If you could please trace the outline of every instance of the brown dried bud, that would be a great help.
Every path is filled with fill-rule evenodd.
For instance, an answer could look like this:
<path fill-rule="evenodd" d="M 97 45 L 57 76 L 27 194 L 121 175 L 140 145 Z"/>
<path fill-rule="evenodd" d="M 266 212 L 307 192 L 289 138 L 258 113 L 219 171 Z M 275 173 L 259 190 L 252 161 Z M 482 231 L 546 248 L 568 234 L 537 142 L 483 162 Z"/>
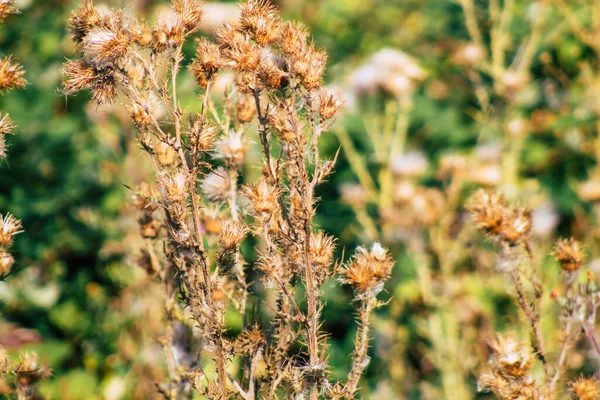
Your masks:
<path fill-rule="evenodd" d="M 0 247 L 7 249 L 12 245 L 14 240 L 14 236 L 19 233 L 23 232 L 22 227 L 21 220 L 16 219 L 12 214 L 8 213 L 3 216 L 0 213 Z"/>
<path fill-rule="evenodd" d="M 200 22 L 204 14 L 201 3 L 196 0 L 174 0 L 173 4 L 173 8 L 174 12 L 178 14 L 182 21 L 183 27 L 189 32 L 193 32 L 198 30 Z"/>
<path fill-rule="evenodd" d="M 12 56 L 9 55 L 0 61 L 0 92 L 4 91 L 8 91 L 15 88 L 25 88 L 26 81 L 23 77 L 24 71 L 21 65 L 12 61 Z"/>
<path fill-rule="evenodd" d="M 285 53 L 289 55 L 296 54 L 306 47 L 306 41 L 308 37 L 308 33 L 305 28 L 301 23 L 293 22 L 285 22 L 281 30 L 279 44 L 280 49 Z"/>
<path fill-rule="evenodd" d="M 308 45 L 301 51 L 293 55 L 291 63 L 291 71 L 299 77 L 300 77 L 305 88 L 309 90 L 318 88 L 320 86 L 323 74 L 326 66 L 327 56 L 327 52 L 323 49 L 316 49 L 314 42 Z"/>
<path fill-rule="evenodd" d="M 491 191 L 487 191 L 483 189 L 479 189 L 473 196 L 469 205 L 468 208 L 478 228 L 491 236 L 500 234 L 503 221 L 505 205 L 503 195 L 499 193 Z"/>
<path fill-rule="evenodd" d="M 374 243 L 369 251 L 363 247 L 358 247 L 351 261 L 345 267 L 342 271 L 341 282 L 353 286 L 357 294 L 357 298 L 366 299 L 375 297 L 383 288 L 383 283 L 389 278 L 394 262 L 386 249 L 382 247 L 379 243 Z"/>
<path fill-rule="evenodd" d="M 219 47 L 215 44 L 204 38 L 196 40 L 197 47 L 196 56 L 189 68 L 191 70 L 199 84 L 203 83 L 204 79 L 211 81 L 216 73 L 223 65 L 221 58 L 221 53 Z"/>
<path fill-rule="evenodd" d="M 187 133 L 189 140 L 190 150 L 194 153 L 200 152 L 202 153 L 211 150 L 218 135 L 218 131 L 216 127 L 207 123 L 203 123 L 201 116 L 196 114 L 191 114 L 189 118 L 188 129 Z"/>
<path fill-rule="evenodd" d="M 90 31 L 92 29 L 99 25 L 102 19 L 100 14 L 97 9 L 93 5 L 93 0 L 84 0 L 80 5 L 78 9 L 72 12 L 71 17 L 68 21 L 74 42 L 80 43 Z"/>
<path fill-rule="evenodd" d="M 251 201 L 255 214 L 261 215 L 262 213 L 270 215 L 276 210 L 278 194 L 276 188 L 269 185 L 264 177 L 261 177 L 256 185 L 248 185 L 243 187 L 242 191 Z"/>
<path fill-rule="evenodd" d="M 532 221 L 532 215 L 530 210 L 524 208 L 512 207 L 504 210 L 503 220 L 501 227 L 501 234 L 504 240 L 514 244 L 527 237 L 531 231 Z"/>
<path fill-rule="evenodd" d="M 88 62 L 97 67 L 102 68 L 118 63 L 127 53 L 131 42 L 131 38 L 128 32 L 123 27 L 104 26 L 91 29 L 83 40 L 83 52 Z"/>
<path fill-rule="evenodd" d="M 597 378 L 593 377 L 587 378 L 581 377 L 576 380 L 570 383 L 570 389 L 575 395 L 578 400 L 595 400 L 600 399 L 600 383 Z"/>
<path fill-rule="evenodd" d="M 342 102 L 340 98 L 339 94 L 334 94 L 324 90 L 319 91 L 319 114 L 322 120 L 327 120 L 333 117 L 337 113 L 338 109 L 342 106 Z"/>
<path fill-rule="evenodd" d="M 185 36 L 185 28 L 181 16 L 171 10 L 160 15 L 159 19 L 152 31 L 152 38 L 153 36 L 152 46 L 156 52 L 161 52 L 169 48 L 174 48 L 182 44 Z"/>
<path fill-rule="evenodd" d="M 221 222 L 221 231 L 220 244 L 224 250 L 228 250 L 235 249 L 244 239 L 248 232 L 247 228 L 239 222 L 231 220 L 227 220 Z"/>
<path fill-rule="evenodd" d="M 165 166 L 169 166 L 173 165 L 176 161 L 178 156 L 176 151 L 171 147 L 173 146 L 163 142 L 159 142 L 154 148 L 154 153 L 160 165 Z"/>
<path fill-rule="evenodd" d="M 560 239 L 556 242 L 553 255 L 560 264 L 561 269 L 567 272 L 573 272 L 578 270 L 583 264 L 585 257 L 583 247 L 580 242 L 572 238 Z"/>
<path fill-rule="evenodd" d="M 287 79 L 287 75 L 285 71 L 281 69 L 281 67 L 273 55 L 268 57 L 264 57 L 260 63 L 257 71 L 257 75 L 267 88 L 272 89 L 278 89 L 283 86 Z"/>
<path fill-rule="evenodd" d="M 265 46 L 273 42 L 277 39 L 280 22 L 276 7 L 271 4 L 269 0 L 249 0 L 241 5 L 240 26 L 249 33 L 254 41 L 261 46 Z"/>
<path fill-rule="evenodd" d="M 0 135 L 13 134 L 16 127 L 14 123 L 10 118 L 8 114 L 4 114 L 0 113 Z"/>
<path fill-rule="evenodd" d="M 93 89 L 99 77 L 99 75 L 93 67 L 87 62 L 83 60 L 68 60 L 63 66 L 62 74 L 67 78 L 63 83 L 63 90 L 66 95 L 70 95 L 78 92 L 82 90 L 86 90 Z"/>
<path fill-rule="evenodd" d="M 183 172 L 180 171 L 173 174 L 162 179 L 162 183 L 164 186 L 165 196 L 169 202 L 176 203 L 181 203 L 185 201 L 187 197 L 188 187 L 187 187 L 189 179 L 187 175 Z"/>
<path fill-rule="evenodd" d="M 10 273 L 14 264 L 14 257 L 9 253 L 3 250 L 0 250 L 0 278 L 4 277 Z"/>

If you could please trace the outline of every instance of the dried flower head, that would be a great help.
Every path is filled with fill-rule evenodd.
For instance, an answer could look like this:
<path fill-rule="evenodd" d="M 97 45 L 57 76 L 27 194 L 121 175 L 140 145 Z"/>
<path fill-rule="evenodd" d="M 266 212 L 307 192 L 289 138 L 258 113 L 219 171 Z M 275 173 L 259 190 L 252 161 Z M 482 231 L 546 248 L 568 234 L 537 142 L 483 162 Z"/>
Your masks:
<path fill-rule="evenodd" d="M 570 389 L 575 395 L 578 400 L 595 400 L 600 399 L 600 382 L 594 377 L 587 378 L 581 377 L 576 380 L 570 383 Z"/>
<path fill-rule="evenodd" d="M 249 33 L 254 41 L 261 46 L 269 45 L 277 39 L 280 22 L 276 7 L 271 4 L 269 0 L 248 0 L 241 5 L 240 22 L 241 27 Z"/>
<path fill-rule="evenodd" d="M 223 55 L 233 63 L 234 68 L 238 71 L 253 71 L 258 67 L 261 57 L 261 49 L 257 44 L 246 39 L 244 35 L 233 35 L 230 40 L 231 41 L 226 42 L 224 36 L 218 37 L 221 44 L 225 43 L 223 51 Z"/>
<path fill-rule="evenodd" d="M 280 34 L 279 45 L 280 49 L 285 53 L 289 55 L 298 53 L 305 48 L 308 35 L 305 27 L 301 23 L 295 22 L 285 22 L 282 27 Z"/>
<path fill-rule="evenodd" d="M 276 188 L 269 185 L 264 177 L 261 177 L 256 185 L 248 185 L 243 188 L 243 192 L 251 201 L 255 214 L 259 216 L 262 214 L 270 215 L 276 210 L 278 194 Z"/>
<path fill-rule="evenodd" d="M 67 78 L 63 83 L 63 90 L 66 95 L 74 94 L 82 90 L 86 90 L 93 89 L 99 77 L 99 75 L 93 66 L 86 61 L 82 60 L 68 60 L 63 66 L 62 74 Z"/>
<path fill-rule="evenodd" d="M 9 15 L 15 14 L 19 14 L 19 10 L 15 7 L 14 2 L 13 0 L 0 0 L 0 22 L 1 22 Z"/>
<path fill-rule="evenodd" d="M 102 18 L 98 10 L 93 6 L 93 0 L 83 0 L 78 9 L 72 12 L 71 17 L 68 22 L 73 39 L 76 43 L 81 43 L 90 30 L 99 25 L 102 19 Z"/>
<path fill-rule="evenodd" d="M 473 196 L 469 205 L 468 208 L 478 228 L 491 236 L 498 235 L 501 231 L 505 209 L 504 198 L 502 194 L 492 191 L 487 191 L 483 189 L 479 189 Z"/>
<path fill-rule="evenodd" d="M 8 145 L 6 141 L 6 137 L 4 134 L 0 134 L 0 159 L 6 158 L 7 154 Z"/>
<path fill-rule="evenodd" d="M 1 60 L 0 61 L 0 92 L 7 91 L 16 88 L 24 88 L 27 81 L 23 78 L 24 72 L 21 65 L 12 61 L 12 56 L 8 56 Z"/>
<path fill-rule="evenodd" d="M 254 96 L 246 95 L 241 95 L 238 99 L 236 105 L 236 116 L 239 122 L 243 123 L 247 123 L 251 121 L 256 117 L 257 113 Z"/>
<path fill-rule="evenodd" d="M 14 258 L 11 254 L 4 250 L 0 250 L 0 278 L 5 277 L 10 273 L 14 264 Z"/>
<path fill-rule="evenodd" d="M 310 43 L 300 52 L 293 55 L 291 66 L 291 71 L 300 78 L 305 88 L 309 90 L 320 87 L 323 74 L 325 70 L 327 58 L 327 52 L 323 49 L 318 49 L 314 43 Z"/>
<path fill-rule="evenodd" d="M 196 40 L 197 48 L 195 58 L 190 66 L 190 69 L 199 83 L 203 78 L 209 81 L 211 81 L 218 70 L 223 66 L 223 62 L 221 59 L 221 53 L 219 47 L 205 38 Z"/>
<path fill-rule="evenodd" d="M 319 93 L 319 114 L 322 120 L 327 120 L 333 117 L 337 113 L 338 109 L 342 106 L 342 102 L 339 94 L 329 92 L 325 90 L 321 90 Z"/>
<path fill-rule="evenodd" d="M 359 298 L 370 298 L 374 297 L 382 290 L 384 282 L 389 278 L 394 262 L 386 249 L 378 243 L 374 243 L 369 251 L 363 247 L 358 247 L 351 261 L 343 268 L 342 273 L 341 282 L 353 286 Z"/>
<path fill-rule="evenodd" d="M 568 238 L 566 239 L 560 239 L 556 242 L 553 254 L 554 256 L 560 264 L 561 269 L 566 272 L 570 272 L 577 271 L 582 265 L 585 258 L 583 248 L 580 242 L 572 238 Z"/>
<path fill-rule="evenodd" d="M 161 14 L 157 22 L 152 31 L 152 46 L 155 51 L 161 52 L 166 50 L 169 48 L 174 48 L 182 44 L 185 36 L 185 30 L 184 23 L 180 15 L 173 11 L 168 11 Z"/>
<path fill-rule="evenodd" d="M 511 335 L 500 336 L 490 342 L 492 353 L 490 364 L 493 370 L 500 372 L 504 376 L 515 378 L 522 378 L 530 373 L 533 361 L 535 357 L 526 349 Z"/>
<path fill-rule="evenodd" d="M 531 211 L 525 208 L 519 207 L 512 207 L 508 208 L 505 208 L 501 227 L 501 235 L 504 240 L 514 244 L 527 237 L 531 231 L 532 221 Z"/>
<path fill-rule="evenodd" d="M 200 22 L 204 14 L 202 9 L 202 5 L 199 1 L 195 0 L 173 0 L 173 8 L 174 12 L 180 16 L 183 26 L 188 32 L 193 32 L 198 30 Z"/>
<path fill-rule="evenodd" d="M 178 160 L 178 155 L 171 145 L 164 142 L 159 142 L 154 148 L 154 153 L 159 164 L 163 166 L 172 166 Z"/>
<path fill-rule="evenodd" d="M 215 126 L 204 123 L 200 115 L 192 114 L 189 118 L 187 133 L 189 140 L 189 144 L 191 151 L 195 153 L 198 152 L 202 153 L 207 152 L 212 149 L 219 132 Z"/>
<path fill-rule="evenodd" d="M 215 158 L 220 158 L 233 165 L 238 165 L 243 161 L 247 148 L 247 143 L 242 137 L 242 131 L 234 132 L 232 131 L 227 134 L 222 136 L 215 144 Z"/>
<path fill-rule="evenodd" d="M 183 171 L 179 171 L 171 175 L 170 175 L 162 179 L 162 183 L 164 187 L 165 196 L 169 202 L 176 203 L 180 203 L 184 202 L 187 197 L 188 190 L 187 186 L 189 179 L 187 175 Z"/>
<path fill-rule="evenodd" d="M 209 201 L 216 202 L 229 199 L 231 196 L 231 180 L 228 172 L 224 167 L 220 167 L 206 175 L 201 184 L 202 191 Z"/>
<path fill-rule="evenodd" d="M 90 30 L 83 40 L 83 52 L 88 62 L 99 68 L 103 68 L 118 63 L 127 54 L 131 40 L 129 33 L 123 26 L 101 26 Z"/>
<path fill-rule="evenodd" d="M 3 216 L 0 213 L 0 247 L 7 249 L 12 245 L 14 240 L 14 236 L 19 233 L 23 232 L 22 227 L 21 220 L 16 219 L 12 214 L 8 213 Z"/>
<path fill-rule="evenodd" d="M 220 244 L 224 250 L 228 250 L 235 249 L 244 239 L 248 232 L 248 229 L 238 221 L 228 220 L 221 222 L 221 231 Z"/>
<path fill-rule="evenodd" d="M 0 136 L 8 134 L 13 134 L 16 127 L 14 123 L 10 118 L 8 114 L 2 114 L 0 111 Z"/>

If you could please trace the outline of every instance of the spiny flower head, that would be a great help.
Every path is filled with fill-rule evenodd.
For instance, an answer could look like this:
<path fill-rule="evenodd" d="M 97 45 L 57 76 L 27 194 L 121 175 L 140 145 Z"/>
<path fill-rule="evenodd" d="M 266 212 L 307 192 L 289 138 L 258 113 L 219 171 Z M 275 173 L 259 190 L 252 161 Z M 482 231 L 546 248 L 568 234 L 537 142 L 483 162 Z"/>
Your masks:
<path fill-rule="evenodd" d="M 230 132 L 227 134 L 222 136 L 215 144 L 215 158 L 220 158 L 225 160 L 232 165 L 238 165 L 242 162 L 247 149 L 247 143 L 242 137 L 242 132 Z"/>
<path fill-rule="evenodd" d="M 600 399 L 600 383 L 597 378 L 592 377 L 588 378 L 581 377 L 576 380 L 570 383 L 570 389 L 575 395 L 578 400 L 595 400 Z"/>
<path fill-rule="evenodd" d="M 173 8 L 174 12 L 180 16 L 183 26 L 188 32 L 192 32 L 196 31 L 199 27 L 200 22 L 205 12 L 202 9 L 202 5 L 199 1 L 195 0 L 174 0 L 173 4 Z"/>
<path fill-rule="evenodd" d="M 514 244 L 525 238 L 530 233 L 532 224 L 532 217 L 531 212 L 529 209 L 518 207 L 511 207 L 509 208 L 505 208 L 501 228 L 501 234 L 504 240 Z"/>
<path fill-rule="evenodd" d="M 199 84 L 204 79 L 211 81 L 218 70 L 223 66 L 223 62 L 221 58 L 221 52 L 218 46 L 205 38 L 201 38 L 196 40 L 197 47 L 196 56 L 189 68 L 191 70 Z"/>
<path fill-rule="evenodd" d="M 583 247 L 580 242 L 579 242 L 573 238 L 568 238 L 566 239 L 559 239 L 556 243 L 554 248 L 553 255 L 560 264 L 561 269 L 567 272 L 577 271 L 583 264 L 585 257 Z"/>
<path fill-rule="evenodd" d="M 526 349 L 511 335 L 500 335 L 490 342 L 492 353 L 490 361 L 490 365 L 494 371 L 507 378 L 512 379 L 519 379 L 525 377 L 530 373 L 534 358 L 534 356 Z"/>
<path fill-rule="evenodd" d="M 162 179 L 165 193 L 167 200 L 173 203 L 180 203 L 184 202 L 187 197 L 187 186 L 189 179 L 187 175 L 183 172 L 179 171 Z"/>
<path fill-rule="evenodd" d="M 131 42 L 131 38 L 127 30 L 122 27 L 112 26 L 100 26 L 90 30 L 83 40 L 83 52 L 88 62 L 100 68 L 115 64 L 121 60 L 127 53 Z"/>
<path fill-rule="evenodd" d="M 276 210 L 277 204 L 278 193 L 276 188 L 268 184 L 265 178 L 261 177 L 257 184 L 245 186 L 243 189 L 243 193 L 250 199 L 255 213 L 259 216 L 263 214 L 270 215 Z"/>
<path fill-rule="evenodd" d="M 10 118 L 8 114 L 2 114 L 0 111 L 0 135 L 13 134 L 16 127 L 14 123 Z"/>
<path fill-rule="evenodd" d="M 322 120 L 327 120 L 334 117 L 340 107 L 342 106 L 342 102 L 339 94 L 330 92 L 322 89 L 319 93 L 319 114 Z"/>
<path fill-rule="evenodd" d="M 369 251 L 363 247 L 358 247 L 351 261 L 345 267 L 342 271 L 341 282 L 353 286 L 360 299 L 374 297 L 383 289 L 383 283 L 389 278 L 394 263 L 387 250 L 378 243 L 374 243 Z"/>
<path fill-rule="evenodd" d="M 244 225 L 237 221 L 230 220 L 226 220 L 221 223 L 221 231 L 220 244 L 224 250 L 230 250 L 236 248 L 244 239 L 248 232 L 248 229 Z"/>
<path fill-rule="evenodd" d="M 478 228 L 488 234 L 493 236 L 499 234 L 501 230 L 503 220 L 505 204 L 503 194 L 492 191 L 487 191 L 483 189 L 479 189 L 473 196 L 469 205 L 468 208 Z"/>
<path fill-rule="evenodd" d="M 14 240 L 14 236 L 19 233 L 23 232 L 22 227 L 21 221 L 15 218 L 12 214 L 8 213 L 3 216 L 0 213 L 0 246 L 7 249 L 12 245 Z"/>
<path fill-rule="evenodd" d="M 228 172 L 224 167 L 219 167 L 214 171 L 210 172 L 202 181 L 201 187 L 204 194 L 209 201 L 216 202 L 230 198 L 231 190 L 231 180 Z"/>
<path fill-rule="evenodd" d="M 303 49 L 299 52 L 293 55 L 291 62 L 291 71 L 300 78 L 305 88 L 309 90 L 320 87 L 323 74 L 325 70 L 327 58 L 327 52 L 323 49 L 318 49 L 314 43 L 310 43 Z"/>
<path fill-rule="evenodd" d="M 309 35 L 305 27 L 300 22 L 287 22 L 283 24 L 280 34 L 279 47 L 283 52 L 289 55 L 296 54 L 305 48 L 307 39 Z"/>
<path fill-rule="evenodd" d="M 162 52 L 169 48 L 174 48 L 182 44 L 185 37 L 185 26 L 181 16 L 174 11 L 170 10 L 161 14 L 157 22 L 152 31 L 152 39 L 153 37 L 152 45 L 155 51 Z"/>
<path fill-rule="evenodd" d="M 199 152 L 201 153 L 206 152 L 213 148 L 214 143 L 218 135 L 218 131 L 215 126 L 205 123 L 203 119 L 198 114 L 190 114 L 187 131 L 187 135 L 189 139 L 189 144 L 190 150 L 194 153 Z"/>
<path fill-rule="evenodd" d="M 13 0 L 0 0 L 0 22 L 2 22 L 8 15 L 15 14 L 19 14 L 19 10 L 15 7 L 14 2 Z"/>
<path fill-rule="evenodd" d="M 66 95 L 74 94 L 82 90 L 86 90 L 93 89 L 99 77 L 99 74 L 91 64 L 84 60 L 68 60 L 63 66 L 62 74 L 67 78 L 63 83 L 63 90 Z"/>
<path fill-rule="evenodd" d="M 93 0 L 85 0 L 80 4 L 79 8 L 71 13 L 71 17 L 68 22 L 73 38 L 76 43 L 81 43 L 90 30 L 95 27 L 101 22 L 102 18 L 98 10 L 93 6 Z"/>
<path fill-rule="evenodd" d="M 241 5 L 241 9 L 240 24 L 243 29 L 248 31 L 254 41 L 261 46 L 267 45 L 273 42 L 277 39 L 280 22 L 276 7 L 267 0 L 249 0 Z"/>
<path fill-rule="evenodd" d="M 12 56 L 8 56 L 1 60 L 0 61 L 0 92 L 7 91 L 16 88 L 21 88 L 25 87 L 26 81 L 23 77 L 24 71 L 21 65 L 12 61 Z"/>

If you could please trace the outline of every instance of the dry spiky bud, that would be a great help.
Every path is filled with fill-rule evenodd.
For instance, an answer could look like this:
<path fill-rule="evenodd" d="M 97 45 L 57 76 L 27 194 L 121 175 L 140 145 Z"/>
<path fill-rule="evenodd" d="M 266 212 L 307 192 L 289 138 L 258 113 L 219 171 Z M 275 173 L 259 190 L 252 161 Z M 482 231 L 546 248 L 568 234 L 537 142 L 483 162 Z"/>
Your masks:
<path fill-rule="evenodd" d="M 280 22 L 276 7 L 271 4 L 269 0 L 249 0 L 241 5 L 240 26 L 250 34 L 253 40 L 261 46 L 267 45 L 273 42 L 277 39 Z"/>
<path fill-rule="evenodd" d="M 4 277 L 10 273 L 13 265 L 14 265 L 14 257 L 9 253 L 5 251 L 0 249 L 0 278 Z"/>
<path fill-rule="evenodd" d="M 147 47 L 151 46 L 153 39 L 152 30 L 144 23 L 137 22 L 132 25 L 130 30 L 131 36 L 131 40 L 138 45 L 143 47 Z"/>
<path fill-rule="evenodd" d="M 289 55 L 296 54 L 305 48 L 308 35 L 308 33 L 303 25 L 297 22 L 287 22 L 283 24 L 280 35 L 279 46 L 283 52 Z"/>
<path fill-rule="evenodd" d="M 175 48 L 182 44 L 185 36 L 185 29 L 183 21 L 180 15 L 179 15 L 173 11 L 169 11 L 160 15 L 158 21 L 152 31 L 152 46 L 156 52 L 162 52 L 169 48 Z"/>
<path fill-rule="evenodd" d="M 531 230 L 532 222 L 532 218 L 531 211 L 527 209 L 519 207 L 511 207 L 505 209 L 501 226 L 501 237 L 510 243 L 514 244 L 527 237 Z"/>
<path fill-rule="evenodd" d="M 257 114 L 256 105 L 254 97 L 247 95 L 241 95 L 238 99 L 236 106 L 236 116 L 239 122 L 243 123 L 247 123 L 253 120 Z"/>
<path fill-rule="evenodd" d="M 237 71 L 253 71 L 258 67 L 261 57 L 261 49 L 257 44 L 247 40 L 242 36 L 241 38 L 236 37 L 235 41 L 231 42 L 229 46 L 223 50 L 224 56 L 233 62 L 234 66 Z"/>
<path fill-rule="evenodd" d="M 223 167 L 219 167 L 214 171 L 210 172 L 202 181 L 201 187 L 204 194 L 209 201 L 216 202 L 229 199 L 231 196 L 231 180 L 227 170 Z"/>
<path fill-rule="evenodd" d="M 582 265 L 585 259 L 584 254 L 583 247 L 580 242 L 572 238 L 560 239 L 556 242 L 553 254 L 554 256 L 560 264 L 561 269 L 566 272 L 573 272 L 578 270 Z"/>
<path fill-rule="evenodd" d="M 600 399 L 600 382 L 594 377 L 587 378 L 581 377 L 576 380 L 570 383 L 570 389 L 575 395 L 578 400 L 595 400 Z"/>
<path fill-rule="evenodd" d="M 103 71 L 103 73 L 99 76 L 92 89 L 92 100 L 96 102 L 98 105 L 107 104 L 111 104 L 115 103 L 116 99 L 117 92 L 117 88 L 115 79 L 112 73 Z"/>
<path fill-rule="evenodd" d="M 312 234 L 310 238 L 310 247 L 311 267 L 313 269 L 318 286 L 322 284 L 331 276 L 330 268 L 333 260 L 333 253 L 335 249 L 336 241 L 334 237 L 327 235 L 324 232 L 320 231 L 315 234 Z"/>
<path fill-rule="evenodd" d="M 8 213 L 3 216 L 0 213 L 0 247 L 7 249 L 12 245 L 14 240 L 14 236 L 19 233 L 23 232 L 22 227 L 21 220 L 16 219 L 12 214 Z"/>
<path fill-rule="evenodd" d="M 314 43 L 309 43 L 305 48 L 293 55 L 291 66 L 291 71 L 299 77 L 306 89 L 310 90 L 320 87 L 321 82 L 326 65 L 327 57 L 327 52 L 323 49 L 317 49 Z"/>
<path fill-rule="evenodd" d="M 189 179 L 187 175 L 183 172 L 179 171 L 171 175 L 163 178 L 162 183 L 164 186 L 165 196 L 169 202 L 176 203 L 181 203 L 185 201 L 187 197 L 188 190 L 187 186 Z"/>
<path fill-rule="evenodd" d="M 5 18 L 9 15 L 15 14 L 19 14 L 19 10 L 15 7 L 14 2 L 13 0 L 0 0 L 0 22 L 4 21 Z"/>
<path fill-rule="evenodd" d="M 378 243 L 374 243 L 369 251 L 363 247 L 358 247 L 351 261 L 343 268 L 342 273 L 341 282 L 352 285 L 359 299 L 374 298 L 383 288 L 384 282 L 389 278 L 394 262 L 386 249 Z"/>
<path fill-rule="evenodd" d="M 32 385 L 41 380 L 46 379 L 51 376 L 52 372 L 47 368 L 38 365 L 37 354 L 33 352 L 31 353 L 20 353 L 20 360 L 17 366 L 14 370 L 16 376 L 19 383 L 19 385 L 28 386 Z"/>
<path fill-rule="evenodd" d="M 73 40 L 78 43 L 81 43 L 90 30 L 97 26 L 102 20 L 100 13 L 93 5 L 93 0 L 84 0 L 80 5 L 78 9 L 72 12 L 71 17 L 68 22 L 69 23 L 69 27 L 73 36 Z"/>
<path fill-rule="evenodd" d="M 93 66 L 86 61 L 82 60 L 68 60 L 63 66 L 62 74 L 67 78 L 63 83 L 63 90 L 66 95 L 74 94 L 82 90 L 86 90 L 93 89 L 98 81 L 99 75 Z"/>
<path fill-rule="evenodd" d="M 196 31 L 199 27 L 200 22 L 204 14 L 202 9 L 202 5 L 199 1 L 195 0 L 174 0 L 173 5 L 173 9 L 176 14 L 180 16 L 183 26 L 188 32 L 192 32 Z"/>
<path fill-rule="evenodd" d="M 333 117 L 337 113 L 338 109 L 342 106 L 342 102 L 338 93 L 331 93 L 325 90 L 321 90 L 319 93 L 319 114 L 322 120 L 327 120 Z"/>
<path fill-rule="evenodd" d="M 8 114 L 4 114 L 4 116 L 0 111 L 0 136 L 8 134 L 13 134 L 16 127 L 14 123 L 10 118 Z"/>
<path fill-rule="evenodd" d="M 258 324 L 254 323 L 248 328 L 244 330 L 236 341 L 235 346 L 236 350 L 243 354 L 247 355 L 251 355 L 255 353 L 258 347 L 263 344 L 265 338 Z"/>
<path fill-rule="evenodd" d="M 152 212 L 159 208 L 159 204 L 156 199 L 152 189 L 146 182 L 141 182 L 137 188 L 136 193 L 132 197 L 132 203 L 134 207 L 141 211 Z"/>
<path fill-rule="evenodd" d="M 195 77 L 199 85 L 203 87 L 204 80 L 211 81 L 216 73 L 223 65 L 221 58 L 221 53 L 219 47 L 205 38 L 196 40 L 197 47 L 196 56 L 189 68 Z"/>
<path fill-rule="evenodd" d="M 247 228 L 239 222 L 231 220 L 227 220 L 221 222 L 221 231 L 220 244 L 224 250 L 228 250 L 235 249 L 244 239 L 248 232 Z"/>
<path fill-rule="evenodd" d="M 257 75 L 267 88 L 275 90 L 280 88 L 284 85 L 287 80 L 287 75 L 285 71 L 280 68 L 283 66 L 280 59 L 278 59 L 272 56 L 268 56 L 263 58 L 258 66 Z"/>
<path fill-rule="evenodd" d="M 203 122 L 202 118 L 198 115 L 192 114 L 190 116 L 187 134 L 189 139 L 190 150 L 194 153 L 202 153 L 207 152 L 212 149 L 219 132 L 216 127 L 212 125 Z"/>
<path fill-rule="evenodd" d="M 256 185 L 248 185 L 243 188 L 243 192 L 251 201 L 255 214 L 259 215 L 264 214 L 271 215 L 276 210 L 278 194 L 276 188 L 269 185 L 264 177 L 261 177 Z"/>
<path fill-rule="evenodd" d="M 215 144 L 215 158 L 221 158 L 232 165 L 238 165 L 243 161 L 247 148 L 247 143 L 242 137 L 242 132 L 230 132 L 227 134 L 222 136 Z"/>
<path fill-rule="evenodd" d="M 157 159 L 160 165 L 165 166 L 172 166 L 177 160 L 177 152 L 173 149 L 171 145 L 163 142 L 159 142 L 153 149 Z"/>
<path fill-rule="evenodd" d="M 490 345 L 492 352 L 492 356 L 490 360 L 490 365 L 494 371 L 496 371 L 505 377 L 512 378 L 522 378 L 526 376 L 530 373 L 535 356 L 517 342 L 514 337 L 509 335 L 503 336 L 499 335 L 496 339 L 491 341 Z"/>
<path fill-rule="evenodd" d="M 8 144 L 6 142 L 6 137 L 4 134 L 0 134 L 0 159 L 2 159 L 6 157 L 7 155 Z"/>
<path fill-rule="evenodd" d="M 15 88 L 24 88 L 27 81 L 23 78 L 24 72 L 21 65 L 12 61 L 12 56 L 8 56 L 0 61 L 0 92 L 4 91 L 8 91 Z"/>
<path fill-rule="evenodd" d="M 502 194 L 492 191 L 487 191 L 483 189 L 479 189 L 473 196 L 470 204 L 468 208 L 478 228 L 488 234 L 493 236 L 498 235 L 501 231 L 505 209 L 504 198 Z"/>
<path fill-rule="evenodd" d="M 128 31 L 123 26 L 115 26 L 117 21 L 106 26 L 97 27 L 90 30 L 83 40 L 83 52 L 88 62 L 99 68 L 104 68 L 115 64 L 122 60 L 127 53 L 131 42 L 131 38 Z"/>

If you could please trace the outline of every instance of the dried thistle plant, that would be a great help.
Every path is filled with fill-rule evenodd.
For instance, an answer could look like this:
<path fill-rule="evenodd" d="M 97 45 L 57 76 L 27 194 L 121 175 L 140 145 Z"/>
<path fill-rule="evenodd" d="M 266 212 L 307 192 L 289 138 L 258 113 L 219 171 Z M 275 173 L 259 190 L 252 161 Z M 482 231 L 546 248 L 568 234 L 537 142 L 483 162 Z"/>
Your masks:
<path fill-rule="evenodd" d="M 157 182 L 141 184 L 133 200 L 140 213 L 140 231 L 147 245 L 139 261 L 164 287 L 167 330 L 162 339 L 170 380 L 156 386 L 163 396 L 170 399 L 189 397 L 194 390 L 212 399 L 244 398 L 353 398 L 368 362 L 369 328 L 372 311 L 383 304 L 376 299 L 394 264 L 385 248 L 375 243 L 370 250 L 360 247 L 351 262 L 343 269 L 334 259 L 336 239 L 317 229 L 313 221 L 316 210 L 315 188 L 331 174 L 336 160 L 322 160 L 318 146 L 320 136 L 328 131 L 341 103 L 336 95 L 320 88 L 327 58 L 326 50 L 317 47 L 301 24 L 281 21 L 276 8 L 266 0 L 250 0 L 241 4 L 240 19 L 217 30 L 215 44 L 206 38 L 196 39 L 197 51 L 189 70 L 202 90 L 200 112 L 186 116 L 176 94 L 183 60 L 182 45 L 197 29 L 202 16 L 201 4 L 194 0 L 175 0 L 151 27 L 121 11 L 99 12 L 89 0 L 85 0 L 73 14 L 69 26 L 83 58 L 65 63 L 63 91 L 68 95 L 87 89 L 98 104 L 117 103 L 126 105 L 139 132 L 139 143 L 151 160 Z M 335 276 L 354 288 L 359 324 L 348 382 L 333 384 L 329 377 L 326 334 L 320 330 L 324 305 L 320 297 L 321 285 Z M 260 240 L 260 256 L 254 266 L 264 284 L 278 300 L 270 305 L 273 316 L 266 325 L 252 316 L 249 304 L 256 292 L 247 277 L 248 267 L 240 247 L 249 233 Z M 240 185 L 253 131 L 257 131 L 262 153 L 261 176 L 256 182 Z M 218 73 L 226 68 L 236 74 L 219 113 L 210 95 Z M 189 323 L 199 334 L 196 353 L 191 350 L 183 351 L 176 332 Z M 227 313 L 233 310 L 244 320 L 242 334 L 233 338 L 226 335 Z M 242 207 L 243 196 L 250 207 Z"/>

